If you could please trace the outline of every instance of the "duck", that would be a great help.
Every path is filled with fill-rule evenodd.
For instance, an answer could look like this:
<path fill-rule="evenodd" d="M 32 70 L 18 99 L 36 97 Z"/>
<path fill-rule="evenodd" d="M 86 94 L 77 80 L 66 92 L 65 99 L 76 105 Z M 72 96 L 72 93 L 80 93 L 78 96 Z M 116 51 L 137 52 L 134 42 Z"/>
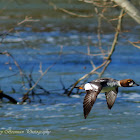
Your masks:
<path fill-rule="evenodd" d="M 134 82 L 135 81 L 131 79 L 115 80 L 117 79 L 107 78 L 101 78 L 94 80 L 85 84 L 83 84 L 75 88 L 86 90 L 86 94 L 84 98 L 83 104 L 83 108 L 84 118 L 86 119 L 92 108 L 96 100 L 99 93 L 105 93 L 107 105 L 110 110 L 113 106 L 115 102 L 118 92 L 118 87 L 132 87 L 139 86 L 138 84 Z"/>

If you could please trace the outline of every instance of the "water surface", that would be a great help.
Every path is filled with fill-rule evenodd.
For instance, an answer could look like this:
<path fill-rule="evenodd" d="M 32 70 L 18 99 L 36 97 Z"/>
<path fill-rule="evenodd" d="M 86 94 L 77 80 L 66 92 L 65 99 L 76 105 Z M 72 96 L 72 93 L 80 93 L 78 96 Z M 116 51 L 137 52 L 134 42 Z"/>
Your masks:
<path fill-rule="evenodd" d="M 120 88 L 116 102 L 112 109 L 108 110 L 106 103 L 104 94 L 100 94 L 91 112 L 86 120 L 83 118 L 83 109 L 82 104 L 85 94 L 77 95 L 72 95 L 71 97 L 67 97 L 64 93 L 63 87 L 61 81 L 62 81 L 66 88 L 76 81 L 76 80 L 93 69 L 89 60 L 93 60 L 98 67 L 102 62 L 102 56 L 97 57 L 93 56 L 90 57 L 86 55 L 87 51 L 87 46 L 89 45 L 91 49 L 91 53 L 99 53 L 97 33 L 97 22 L 94 17 L 85 19 L 73 17 L 54 10 L 48 5 L 36 0 L 36 1 L 28 3 L 20 3 L 12 2 L 8 4 L 4 1 L 0 2 L 1 7 L 6 6 L 6 10 L 2 12 L 0 24 L 1 26 L 0 32 L 5 33 L 11 28 L 16 27 L 14 31 L 7 35 L 2 42 L 0 46 L 0 51 L 7 51 L 11 53 L 20 65 L 23 71 L 28 75 L 31 71 L 35 82 L 39 77 L 40 64 L 42 64 L 42 70 L 44 70 L 55 62 L 57 62 L 48 72 L 39 83 L 42 86 L 47 90 L 50 91 L 50 95 L 43 93 L 39 94 L 30 104 L 16 105 L 9 103 L 5 100 L 0 104 L 1 134 L 1 139 L 39 139 L 39 138 L 52 140 L 55 139 L 87 139 L 106 139 L 110 140 L 131 139 L 139 139 L 140 108 L 140 100 L 139 87 L 129 88 Z M 131 78 L 140 84 L 140 76 L 139 72 L 140 66 L 140 50 L 130 45 L 125 39 L 120 36 L 115 52 L 112 57 L 112 61 L 103 76 L 118 79 Z M 7 56 L 0 55 L 0 86 L 3 91 L 9 95 L 20 101 L 22 96 L 26 91 L 22 88 L 21 77 L 18 73 L 18 70 L 13 61 Z M 137 24 L 129 19 L 126 20 L 132 21 L 124 27 L 124 29 L 130 29 L 131 32 L 124 33 L 127 39 L 133 41 L 138 41 L 140 36 L 139 32 L 140 28 Z M 111 44 L 114 36 L 112 30 L 105 24 L 102 25 L 109 29 L 104 33 L 102 43 L 105 50 L 107 50 Z M 39 19 L 41 21 L 20 25 L 22 26 L 15 26 L 17 22 L 21 21 L 25 15 L 31 16 L 35 19 Z M 82 10 L 81 6 L 86 9 L 80 12 L 89 14 L 92 13 L 92 7 L 80 3 L 80 7 L 75 1 L 74 6 Z M 61 7 L 68 7 L 67 3 L 63 1 L 56 3 Z M 15 134 L 15 130 L 24 132 L 21 134 Z M 98 77 L 94 75 L 87 80 L 91 80 Z M 38 89 L 36 92 L 41 93 Z M 28 83 L 24 84 L 28 87 Z M 14 88 L 15 93 L 12 92 Z M 40 98 L 42 102 L 40 104 Z"/>

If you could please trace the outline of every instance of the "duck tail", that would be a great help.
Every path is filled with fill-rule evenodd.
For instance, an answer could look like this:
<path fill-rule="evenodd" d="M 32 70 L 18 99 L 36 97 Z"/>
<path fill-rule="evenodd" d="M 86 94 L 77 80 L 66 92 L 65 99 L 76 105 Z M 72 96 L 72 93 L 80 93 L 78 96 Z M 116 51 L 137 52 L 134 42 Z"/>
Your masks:
<path fill-rule="evenodd" d="M 84 89 L 84 85 L 79 85 L 81 86 L 76 86 L 73 88 Z"/>

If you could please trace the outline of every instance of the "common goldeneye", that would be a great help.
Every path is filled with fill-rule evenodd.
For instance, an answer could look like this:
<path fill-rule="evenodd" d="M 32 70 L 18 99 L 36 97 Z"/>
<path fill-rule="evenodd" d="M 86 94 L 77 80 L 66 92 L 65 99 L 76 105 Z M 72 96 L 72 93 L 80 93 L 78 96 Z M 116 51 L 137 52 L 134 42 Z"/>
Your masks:
<path fill-rule="evenodd" d="M 111 109 L 114 103 L 117 96 L 118 91 L 118 87 L 130 87 L 139 86 L 139 85 L 135 83 L 132 79 L 116 80 L 111 78 L 99 78 L 101 79 L 94 80 L 92 81 L 77 87 L 75 88 L 84 89 L 86 92 L 86 94 L 84 99 L 83 106 L 84 115 L 85 119 L 86 119 L 91 110 L 92 107 L 95 102 L 97 97 L 100 92 L 103 93 L 105 93 L 106 97 L 107 104 L 109 109 Z"/>

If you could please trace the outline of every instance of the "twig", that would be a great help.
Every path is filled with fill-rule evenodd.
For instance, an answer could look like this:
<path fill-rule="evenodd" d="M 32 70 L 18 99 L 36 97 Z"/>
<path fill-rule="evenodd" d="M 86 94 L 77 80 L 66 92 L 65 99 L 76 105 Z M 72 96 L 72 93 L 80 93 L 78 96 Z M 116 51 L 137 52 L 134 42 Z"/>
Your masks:
<path fill-rule="evenodd" d="M 40 20 L 35 20 L 31 18 L 33 17 L 30 17 L 26 16 L 25 19 L 20 22 L 17 23 L 17 26 L 19 26 L 24 23 L 27 22 L 36 22 Z M 3 37 L 2 36 L 1 43 L 7 35 L 11 32 L 14 31 L 15 27 L 12 28 L 7 31 L 7 32 L 2 35 Z"/>
<path fill-rule="evenodd" d="M 29 89 L 28 90 L 25 94 L 25 95 L 29 95 L 27 94 L 34 89 L 42 78 L 43 78 L 44 75 L 48 73 L 47 72 L 56 64 L 56 62 L 54 63 L 46 69 L 43 73 L 38 79 L 34 85 Z"/>
<path fill-rule="evenodd" d="M 17 104 L 17 101 L 12 97 L 2 92 L 4 91 L 0 90 L 0 97 L 1 101 L 3 98 L 7 98 L 11 103 L 16 104 Z"/>
<path fill-rule="evenodd" d="M 74 52 L 81 54 L 89 56 L 102 56 L 104 54 L 100 53 L 95 54 L 87 53 L 86 53 L 74 50 L 76 51 Z M 104 53 L 106 55 L 109 53 Z"/>
<path fill-rule="evenodd" d="M 38 22 L 40 20 L 36 20 L 32 19 L 32 17 L 25 16 L 25 19 L 17 24 L 18 26 L 26 22 Z"/>
<path fill-rule="evenodd" d="M 22 83 L 25 88 L 25 86 L 24 78 L 26 78 L 28 80 L 27 76 L 25 75 L 17 61 L 16 61 L 14 57 L 11 53 L 7 52 L 0 52 L 0 55 L 7 55 L 7 56 L 12 58 L 14 63 L 18 69 L 20 74 L 22 78 Z"/>
<path fill-rule="evenodd" d="M 8 52 L 0 52 L 0 55 L 5 55 L 10 56 L 13 60 L 15 64 L 18 68 L 21 76 L 25 75 L 24 74 L 20 66 L 17 62 L 13 56 L 13 55 Z"/>
<path fill-rule="evenodd" d="M 111 50 L 107 58 L 108 59 L 110 59 L 112 55 L 115 50 L 115 46 L 116 46 L 118 40 L 118 36 L 121 29 L 121 25 L 123 24 L 121 24 L 124 10 L 122 9 L 120 13 L 119 19 L 118 22 L 116 31 L 112 45 Z"/>
<path fill-rule="evenodd" d="M 93 4 L 95 6 L 103 8 L 101 7 L 114 7 L 119 6 L 114 4 L 113 5 L 112 1 L 107 2 L 109 1 L 101 1 L 95 0 L 97 1 L 93 0 L 78 0 L 86 3 Z"/>
<path fill-rule="evenodd" d="M 50 92 L 43 88 L 41 85 L 37 84 L 36 87 L 42 90 L 46 93 L 49 94 Z M 33 79 L 31 74 L 29 75 L 30 77 L 30 79 L 33 84 L 35 84 L 35 81 Z M 31 84 L 30 89 L 32 86 Z"/>
<path fill-rule="evenodd" d="M 90 52 L 90 47 L 88 43 L 87 49 L 88 55 L 92 54 Z M 93 68 L 97 68 L 96 67 L 92 60 L 90 58 L 90 62 Z"/>
<path fill-rule="evenodd" d="M 122 21 L 123 15 L 124 10 L 122 9 L 120 13 L 120 15 L 118 21 L 116 32 L 114 38 L 110 52 L 107 58 L 106 59 L 108 60 L 105 66 L 102 71 L 99 75 L 100 78 L 104 73 L 106 69 L 111 62 L 111 57 L 114 51 L 115 51 L 115 47 L 117 43 L 119 34 L 121 30 Z"/>
<path fill-rule="evenodd" d="M 73 85 L 71 89 L 68 93 L 67 95 L 70 96 L 70 95 L 75 87 L 79 82 L 93 74 L 94 74 L 95 71 L 99 69 L 105 65 L 107 60 L 105 61 L 99 66 L 94 69 L 87 74 L 86 74 L 82 77 L 77 80 Z"/>
<path fill-rule="evenodd" d="M 128 40 L 129 43 L 135 47 L 139 49 L 140 49 L 140 46 L 135 44 L 135 43 L 132 42 Z"/>
<path fill-rule="evenodd" d="M 120 14 L 116 31 L 112 45 L 111 49 L 107 58 L 106 57 L 106 61 L 105 61 L 99 66 L 94 69 L 87 74 L 86 74 L 82 77 L 77 80 L 73 85 L 71 89 L 68 93 L 67 95 L 70 96 L 70 95 L 77 84 L 82 80 L 89 77 L 91 75 L 97 70 L 103 67 L 104 65 L 104 67 L 100 75 L 99 76 L 101 77 L 106 69 L 110 63 L 111 61 L 111 57 L 114 51 L 115 51 L 115 47 L 117 43 L 119 33 L 121 29 L 121 25 L 122 21 L 123 13 L 124 10 L 121 10 Z"/>
<path fill-rule="evenodd" d="M 16 76 L 19 72 L 16 72 L 16 73 L 9 75 L 5 76 L 1 76 L 0 79 L 8 78 Z"/>
<path fill-rule="evenodd" d="M 108 60 L 105 65 L 102 71 L 98 74 L 99 76 L 99 78 L 103 75 L 109 64 L 110 64 L 111 60 Z"/>
<path fill-rule="evenodd" d="M 51 7 L 52 5 L 55 10 L 59 10 L 73 16 L 85 18 L 93 17 L 93 14 L 89 15 L 80 15 L 70 11 L 63 8 L 58 8 L 54 3 L 50 2 L 49 5 L 50 3 Z"/>
<path fill-rule="evenodd" d="M 44 76 L 45 75 L 46 75 L 49 70 L 57 63 L 60 58 L 62 54 L 62 52 L 63 46 L 60 46 L 60 50 L 59 57 L 56 62 L 55 62 L 51 65 L 42 73 L 41 74 L 41 75 L 31 88 L 29 89 L 28 90 L 24 95 L 25 97 L 27 95 L 28 97 L 29 92 L 33 90 L 38 84 L 40 81 Z"/>
<path fill-rule="evenodd" d="M 113 0 L 114 2 L 127 12 L 128 15 L 132 17 L 130 18 L 133 18 L 139 25 L 140 23 L 140 13 L 139 9 L 134 6 L 131 2 L 132 1 L 126 0 Z"/>
<path fill-rule="evenodd" d="M 104 50 L 102 48 L 101 35 L 101 22 L 102 24 L 101 20 L 102 22 L 102 17 L 98 11 L 98 10 L 95 6 L 95 11 L 98 16 L 98 27 L 97 31 L 98 43 L 99 49 L 100 49 L 103 56 L 105 56 Z"/>

